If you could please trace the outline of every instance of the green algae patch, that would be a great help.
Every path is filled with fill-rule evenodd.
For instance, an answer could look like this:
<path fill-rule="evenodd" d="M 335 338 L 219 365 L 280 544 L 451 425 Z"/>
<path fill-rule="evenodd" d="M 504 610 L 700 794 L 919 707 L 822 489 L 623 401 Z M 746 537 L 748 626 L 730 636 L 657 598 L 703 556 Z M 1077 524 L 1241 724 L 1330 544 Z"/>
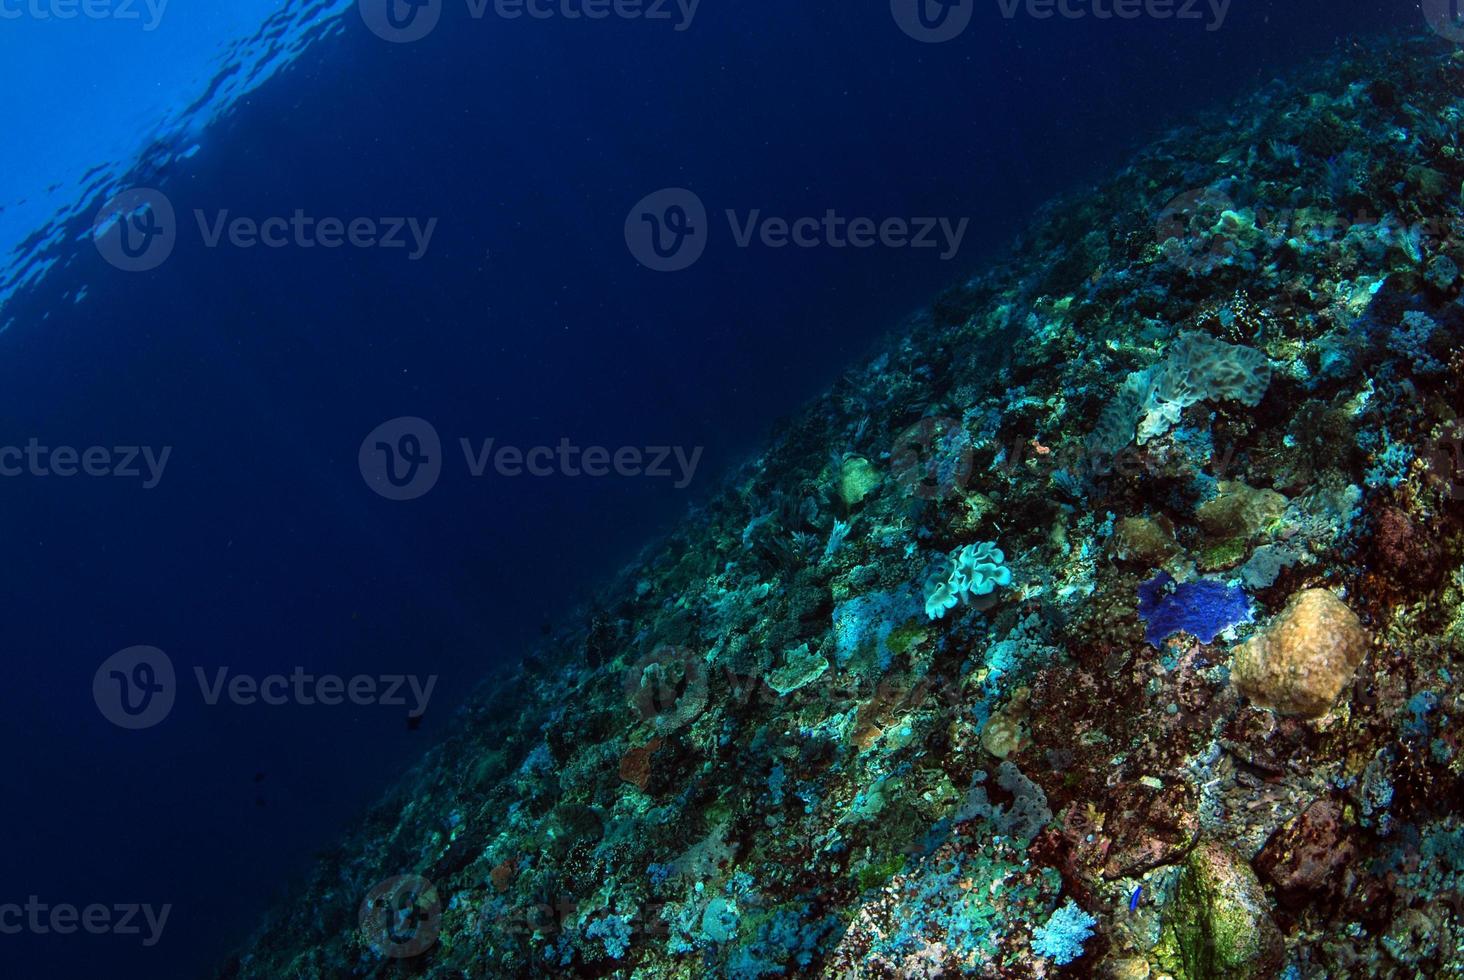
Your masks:
<path fill-rule="evenodd" d="M 887 641 L 887 647 L 893 656 L 901 656 L 905 654 L 913 647 L 924 641 L 928 632 L 924 623 L 918 620 L 912 620 L 906 624 L 895 628 L 891 633 Z"/>
<path fill-rule="evenodd" d="M 884 859 L 871 862 L 858 870 L 855 877 L 856 889 L 862 894 L 882 888 L 903 869 L 907 860 L 903 854 L 895 854 Z"/>
<path fill-rule="evenodd" d="M 1157 951 L 1166 968 L 1182 980 L 1261 980 L 1278 975 L 1284 951 L 1282 938 L 1269 913 L 1269 902 L 1255 872 L 1235 850 L 1213 840 L 1199 845 L 1186 861 L 1166 910 L 1163 936 Z"/>
<path fill-rule="evenodd" d="M 1201 570 L 1207 572 L 1223 571 L 1237 567 L 1249 556 L 1249 546 L 1246 538 L 1234 538 L 1206 546 L 1198 553 L 1198 564 Z"/>

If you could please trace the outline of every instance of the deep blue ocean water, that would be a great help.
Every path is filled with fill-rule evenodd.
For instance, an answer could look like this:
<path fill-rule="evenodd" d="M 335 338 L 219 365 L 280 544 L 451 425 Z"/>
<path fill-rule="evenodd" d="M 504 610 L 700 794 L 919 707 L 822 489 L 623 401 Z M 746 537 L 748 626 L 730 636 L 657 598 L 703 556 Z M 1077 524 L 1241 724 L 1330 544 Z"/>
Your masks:
<path fill-rule="evenodd" d="M 27 462 L 0 479 L 5 619 L 0 713 L 8 745 L 0 902 L 171 906 L 160 941 L 112 934 L 0 934 L 3 976 L 173 977 L 199 974 L 246 934 L 310 859 L 443 733 L 455 705 L 703 497 L 786 414 L 825 387 L 880 337 L 1011 239 L 1045 199 L 1103 177 L 1144 141 L 1314 55 L 1422 20 L 1413 4 L 1303 0 L 1237 2 L 1222 22 L 1005 19 L 993 0 L 953 42 L 918 44 L 897 27 L 886 2 L 701 3 L 684 31 L 673 21 L 469 18 L 458 2 L 425 40 L 388 44 L 347 4 L 232 4 L 227 15 L 168 8 L 156 24 L 41 18 L 42 0 L 0 0 L 1 78 L 10 94 L 0 116 L 0 257 L 0 448 L 68 447 L 120 466 L 134 446 L 167 461 L 153 487 L 141 452 L 138 477 L 60 476 Z M 968 220 L 960 250 L 738 247 L 724 210 L 769 215 Z M 426 715 L 410 724 L 405 706 L 207 704 L 193 670 L 255 676 L 292 673 L 437 677 Z M 473 476 L 458 442 L 700 451 L 693 477 Z M 209 246 L 207 228 L 223 218 L 414 219 L 433 232 L 424 249 Z M 109 265 L 90 239 L 91 218 L 118 189 L 157 187 L 177 211 L 177 244 L 159 268 L 132 274 Z M 635 202 L 668 186 L 692 189 L 710 211 L 706 255 L 685 271 L 654 273 L 628 250 L 623 226 Z M 93 694 L 94 673 L 113 654 L 142 644 L 165 651 L 179 673 L 176 705 L 161 724 L 131 732 L 108 721 Z M 371 489 L 358 462 L 363 440 L 379 425 L 408 415 L 429 421 L 442 441 L 442 475 L 425 497 L 392 502 Z"/>

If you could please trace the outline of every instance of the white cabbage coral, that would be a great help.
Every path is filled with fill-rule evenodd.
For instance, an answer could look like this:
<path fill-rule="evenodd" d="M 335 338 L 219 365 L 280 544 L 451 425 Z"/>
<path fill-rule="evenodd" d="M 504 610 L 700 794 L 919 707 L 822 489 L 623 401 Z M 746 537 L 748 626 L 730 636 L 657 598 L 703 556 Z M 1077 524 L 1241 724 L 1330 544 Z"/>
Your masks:
<path fill-rule="evenodd" d="M 995 542 L 984 542 L 960 548 L 953 557 L 943 556 L 936 562 L 925 583 L 925 607 L 927 616 L 932 619 L 942 618 L 947 611 L 969 597 L 990 595 L 999 586 L 1004 587 L 1010 584 L 1012 577 L 1010 569 L 1005 566 L 1005 555 Z"/>

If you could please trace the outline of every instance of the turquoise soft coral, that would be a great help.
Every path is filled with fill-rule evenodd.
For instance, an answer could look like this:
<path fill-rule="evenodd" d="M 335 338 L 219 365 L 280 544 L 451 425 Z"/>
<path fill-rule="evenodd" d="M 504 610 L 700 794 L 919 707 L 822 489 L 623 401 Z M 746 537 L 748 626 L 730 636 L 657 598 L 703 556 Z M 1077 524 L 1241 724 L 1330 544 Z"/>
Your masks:
<path fill-rule="evenodd" d="M 925 584 L 925 607 L 928 618 L 939 619 L 960 601 L 969 597 L 990 595 L 998 586 L 1005 587 L 1011 583 L 1012 573 L 1005 565 L 1005 555 L 995 542 L 984 542 L 963 547 L 955 553 L 954 558 L 943 556 L 936 564 Z"/>
<path fill-rule="evenodd" d="M 1074 903 L 1072 899 L 1068 899 L 1065 904 L 1054 911 L 1045 924 L 1035 930 L 1031 946 L 1034 952 L 1053 961 L 1058 966 L 1066 965 L 1083 955 L 1083 943 L 1091 936 L 1096 920 Z"/>

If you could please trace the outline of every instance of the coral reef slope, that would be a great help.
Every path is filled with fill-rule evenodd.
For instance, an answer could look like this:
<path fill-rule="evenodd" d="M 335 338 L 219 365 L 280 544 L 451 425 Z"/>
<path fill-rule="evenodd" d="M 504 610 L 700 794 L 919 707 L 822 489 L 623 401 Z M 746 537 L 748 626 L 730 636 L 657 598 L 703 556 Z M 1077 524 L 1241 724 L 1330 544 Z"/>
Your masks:
<path fill-rule="evenodd" d="M 1103 186 L 1053 203 L 1001 261 L 941 296 L 880 354 L 798 415 L 704 507 L 553 633 L 514 676 L 487 685 L 444 740 L 379 804 L 219 972 L 218 977 L 1037 977 L 1067 974 L 1139 978 L 1459 976 L 1464 968 L 1464 829 L 1460 756 L 1464 631 L 1464 304 L 1464 53 L 1438 41 L 1400 39 L 1349 48 L 1155 143 Z"/>

